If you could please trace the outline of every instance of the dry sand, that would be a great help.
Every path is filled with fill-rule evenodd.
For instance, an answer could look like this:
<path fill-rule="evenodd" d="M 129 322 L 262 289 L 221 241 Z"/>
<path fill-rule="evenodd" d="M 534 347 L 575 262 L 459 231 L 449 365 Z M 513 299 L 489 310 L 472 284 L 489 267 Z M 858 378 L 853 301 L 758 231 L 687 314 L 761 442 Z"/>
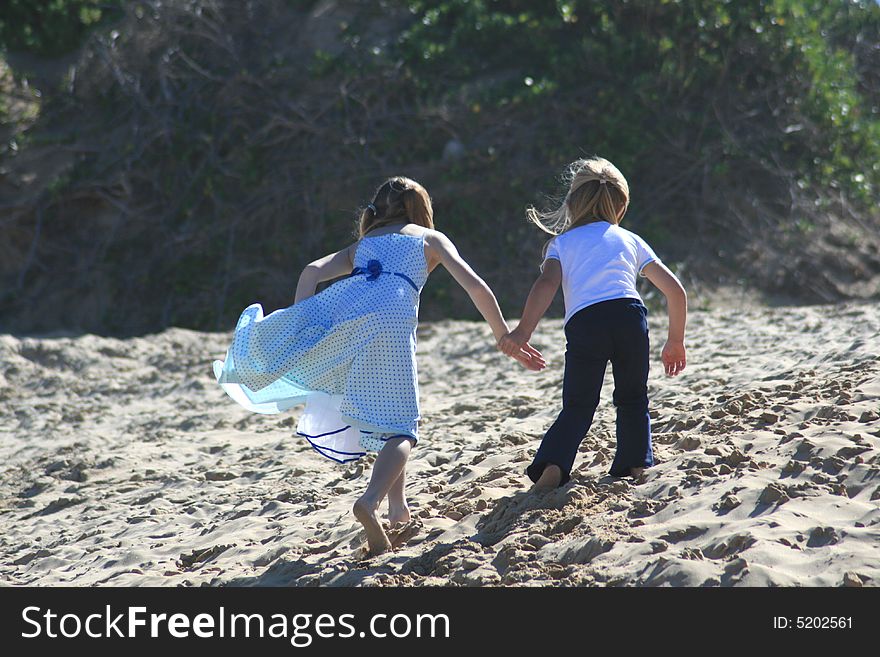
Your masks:
<path fill-rule="evenodd" d="M 549 359 L 544 373 L 529 373 L 493 350 L 486 325 L 454 321 L 422 325 L 419 346 L 424 421 L 422 439 L 410 462 L 408 492 L 419 533 L 397 551 L 370 560 L 358 557 L 363 537 L 349 508 L 368 480 L 370 461 L 341 467 L 316 454 L 294 434 L 297 411 L 278 416 L 254 416 L 232 403 L 212 380 L 210 360 L 223 354 L 229 336 L 176 329 L 126 341 L 89 335 L 43 339 L 0 336 L 0 580 L 8 585 L 672 585 L 699 586 L 878 585 L 880 570 L 880 303 L 798 308 L 693 311 L 689 328 L 690 364 L 681 378 L 666 379 L 656 359 L 650 381 L 657 464 L 639 484 L 606 477 L 614 442 L 609 373 L 595 424 L 582 446 L 571 484 L 554 492 L 529 495 L 523 470 L 559 408 L 564 344 L 559 320 L 544 322 L 535 341 Z M 658 357 L 666 320 L 657 312 L 651 319 L 654 356 Z"/>

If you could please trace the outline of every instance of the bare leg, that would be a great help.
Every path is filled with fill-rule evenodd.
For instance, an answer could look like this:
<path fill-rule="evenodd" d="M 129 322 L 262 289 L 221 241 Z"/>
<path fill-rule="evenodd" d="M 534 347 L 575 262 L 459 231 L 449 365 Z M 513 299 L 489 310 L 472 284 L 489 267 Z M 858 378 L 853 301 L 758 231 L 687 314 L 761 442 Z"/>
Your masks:
<path fill-rule="evenodd" d="M 560 467 L 554 464 L 547 464 L 544 469 L 543 472 L 533 487 L 533 491 L 543 491 L 553 489 L 559 486 L 562 478 L 562 475 Z"/>
<path fill-rule="evenodd" d="M 404 489 L 405 487 L 405 466 L 399 476 L 392 485 L 388 493 L 389 510 L 388 515 L 389 522 L 392 527 L 398 524 L 403 524 L 407 522 L 412 518 L 405 497 Z"/>
<path fill-rule="evenodd" d="M 372 555 L 378 555 L 390 549 L 391 544 L 376 515 L 379 505 L 403 471 L 411 449 L 411 441 L 405 438 L 391 438 L 385 444 L 376 459 L 367 490 L 354 504 L 353 513 L 366 530 L 369 550 Z"/>

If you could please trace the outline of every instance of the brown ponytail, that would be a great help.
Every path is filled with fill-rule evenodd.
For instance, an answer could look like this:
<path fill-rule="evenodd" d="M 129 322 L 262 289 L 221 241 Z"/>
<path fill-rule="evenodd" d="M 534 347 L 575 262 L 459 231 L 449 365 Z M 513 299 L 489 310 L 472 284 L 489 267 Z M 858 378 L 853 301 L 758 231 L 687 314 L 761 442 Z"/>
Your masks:
<path fill-rule="evenodd" d="M 387 179 L 377 190 L 374 199 L 361 213 L 358 223 L 358 235 L 362 238 L 367 232 L 384 225 L 406 222 L 433 229 L 433 209 L 429 195 L 423 186 L 409 178 L 399 176 Z"/>
<path fill-rule="evenodd" d="M 405 210 L 410 222 L 433 230 L 433 210 L 430 198 L 426 190 L 420 184 L 416 186 L 409 188 L 404 192 L 403 199 Z"/>

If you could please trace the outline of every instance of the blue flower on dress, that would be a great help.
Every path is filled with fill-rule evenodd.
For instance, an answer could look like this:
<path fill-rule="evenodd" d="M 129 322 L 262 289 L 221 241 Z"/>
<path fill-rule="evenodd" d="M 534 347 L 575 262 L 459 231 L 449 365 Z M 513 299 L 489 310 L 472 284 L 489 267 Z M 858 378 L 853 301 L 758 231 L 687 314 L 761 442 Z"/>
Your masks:
<path fill-rule="evenodd" d="M 381 262 L 374 259 L 368 261 L 366 268 L 366 272 L 368 273 L 367 280 L 370 281 L 374 281 L 378 279 L 383 270 Z"/>

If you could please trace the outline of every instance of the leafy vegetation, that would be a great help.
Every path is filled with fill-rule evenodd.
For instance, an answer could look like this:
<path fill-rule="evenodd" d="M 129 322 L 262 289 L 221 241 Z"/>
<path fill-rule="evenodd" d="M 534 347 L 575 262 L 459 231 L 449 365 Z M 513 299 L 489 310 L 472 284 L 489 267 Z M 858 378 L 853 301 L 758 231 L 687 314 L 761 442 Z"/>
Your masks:
<path fill-rule="evenodd" d="M 120 15 L 121 0 L 5 0 L 0 7 L 0 47 L 7 50 L 31 52 L 42 55 L 56 55 L 65 53 L 77 47 L 89 30 L 109 18 Z"/>
<path fill-rule="evenodd" d="M 354 213 L 386 175 L 404 173 L 424 182 L 434 197 L 437 221 L 496 290 L 507 313 L 516 315 L 534 272 L 542 238 L 522 220 L 524 205 L 549 203 L 562 167 L 582 154 L 599 153 L 615 162 L 629 178 L 634 199 L 625 224 L 646 236 L 691 285 L 744 284 L 809 300 L 831 300 L 880 292 L 880 6 L 869 0 L 615 0 L 536 2 L 521 0 L 411 0 L 407 2 L 233 2 L 229 0 L 145 0 L 126 4 L 113 36 L 97 33 L 84 53 L 74 84 L 47 95 L 38 124 L 17 138 L 19 152 L 63 143 L 67 165 L 16 192 L 21 201 L 0 211 L 0 231 L 6 239 L 0 271 L 6 292 L 0 303 L 6 324 L 34 328 L 67 324 L 102 331 L 143 331 L 172 324 L 227 329 L 242 306 L 259 298 L 269 309 L 289 304 L 299 267 L 350 239 Z M 447 277 L 438 276 L 427 289 L 423 316 L 472 316 L 472 305 Z M 110 12 L 117 2 L 37 2 L 57 9 L 90 6 Z M 89 23 L 80 14 L 51 28 L 72 35 Z M 42 36 L 27 47 L 39 50 L 67 38 Z M 16 172 L 17 154 L 7 150 L 3 164 Z"/>
<path fill-rule="evenodd" d="M 839 0 L 751 0 L 737 1 L 647 0 L 538 3 L 524 1 L 450 0 L 413 2 L 408 6 L 416 19 L 398 41 L 397 54 L 427 96 L 453 98 L 476 79 L 491 77 L 495 83 L 476 88 L 470 101 L 484 108 L 518 104 L 565 106 L 580 115 L 577 123 L 589 127 L 594 150 L 612 153 L 630 171 L 647 155 L 678 150 L 691 162 L 707 160 L 718 174 L 732 171 L 737 158 L 771 162 L 778 168 L 799 171 L 801 184 L 842 187 L 865 200 L 871 199 L 880 175 L 880 113 L 877 82 L 877 44 L 880 39 L 880 9 L 875 2 Z M 571 139 L 559 139 L 560 159 L 570 158 Z"/>

